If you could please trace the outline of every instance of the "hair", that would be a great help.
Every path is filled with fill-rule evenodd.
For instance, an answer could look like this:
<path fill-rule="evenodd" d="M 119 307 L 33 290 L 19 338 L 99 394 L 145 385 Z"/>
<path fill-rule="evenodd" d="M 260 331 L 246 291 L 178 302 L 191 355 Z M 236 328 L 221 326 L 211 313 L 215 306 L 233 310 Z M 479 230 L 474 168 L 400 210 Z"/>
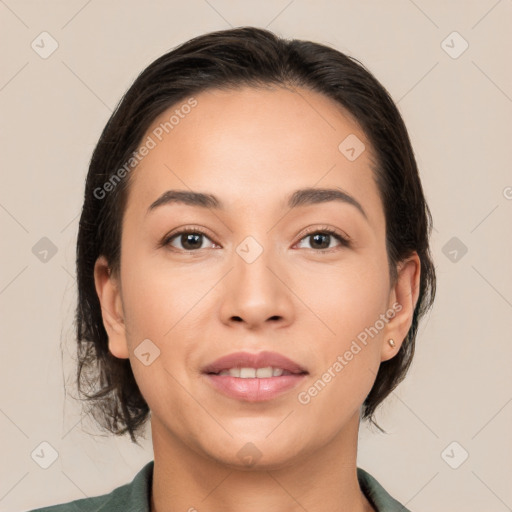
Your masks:
<path fill-rule="evenodd" d="M 396 282 L 398 264 L 416 251 L 421 262 L 419 294 L 410 328 L 397 354 L 391 359 L 381 363 L 373 386 L 362 405 L 361 417 L 381 429 L 373 418 L 376 408 L 405 377 L 413 357 L 419 320 L 433 304 L 437 279 L 428 244 L 433 220 L 425 199 L 407 129 L 389 93 L 359 61 L 327 46 L 309 41 L 284 39 L 267 30 L 251 27 L 239 27 L 198 36 L 180 45 L 157 59 L 141 72 L 124 95 L 104 128 L 92 155 L 86 180 L 83 207 L 79 224 L 76 253 L 78 296 L 76 315 L 76 329 L 78 360 L 77 382 L 79 391 L 90 406 L 89 411 L 101 427 L 116 435 L 128 432 L 134 444 L 151 412 L 133 376 L 129 359 L 118 359 L 110 353 L 99 300 L 95 287 L 94 268 L 97 258 L 102 255 L 107 259 L 113 274 L 119 275 L 122 224 L 131 177 L 119 172 L 134 155 L 148 129 L 159 114 L 194 94 L 211 89 L 238 89 L 242 87 L 298 87 L 320 93 L 331 99 L 357 122 L 370 142 L 373 156 L 372 169 L 384 208 L 386 228 L 386 245 L 391 283 Z"/>

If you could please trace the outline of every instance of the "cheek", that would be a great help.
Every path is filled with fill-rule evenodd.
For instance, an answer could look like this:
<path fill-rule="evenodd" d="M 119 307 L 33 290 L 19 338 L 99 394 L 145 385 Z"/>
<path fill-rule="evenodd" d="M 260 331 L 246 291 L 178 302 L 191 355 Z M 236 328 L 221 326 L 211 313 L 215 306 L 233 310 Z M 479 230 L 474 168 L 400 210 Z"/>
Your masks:
<path fill-rule="evenodd" d="M 309 315 L 312 319 L 307 321 L 309 332 L 315 332 L 314 341 L 318 363 L 315 374 L 308 383 L 310 387 L 302 389 L 302 404 L 314 401 L 314 407 L 327 411 L 333 407 L 342 411 L 356 411 L 372 387 L 380 362 L 381 340 L 385 323 L 381 319 L 381 315 L 386 313 L 389 294 L 389 284 L 386 263 L 381 260 L 357 257 L 347 258 L 344 265 L 330 271 L 322 270 L 302 282 L 298 296 L 307 298 L 307 307 L 319 316 Z"/>
<path fill-rule="evenodd" d="M 123 302 L 125 312 L 126 334 L 132 369 L 139 388 L 151 410 L 160 415 L 178 406 L 182 409 L 187 407 L 187 397 L 181 385 L 187 381 L 187 363 L 191 346 L 189 342 L 194 332 L 190 327 L 190 320 L 194 315 L 194 307 L 205 293 L 200 279 L 190 281 L 187 276 L 167 265 L 157 263 L 141 251 L 133 248 L 127 254 L 122 266 Z M 142 353 L 149 353 L 150 364 L 145 365 L 140 358 Z"/>
<path fill-rule="evenodd" d="M 389 297 L 389 279 L 386 261 L 373 256 L 363 256 L 353 253 L 341 262 L 331 265 L 320 264 L 316 267 L 310 265 L 298 269 L 301 278 L 296 280 L 297 295 L 301 298 L 305 306 L 316 315 L 310 315 L 317 326 L 319 340 L 325 340 L 328 346 L 340 348 L 366 328 L 372 326 L 386 310 Z"/>
<path fill-rule="evenodd" d="M 208 289 L 207 285 L 210 281 L 204 273 L 189 271 L 184 272 L 164 258 L 152 258 L 142 251 L 134 248 L 130 252 L 127 247 L 122 277 L 123 289 L 123 300 L 126 316 L 129 323 L 131 341 L 135 342 L 137 338 L 153 338 L 162 342 L 170 337 L 174 330 L 187 323 L 187 314 L 194 309 Z"/>
<path fill-rule="evenodd" d="M 323 419 L 317 427 L 320 437 L 338 429 L 348 421 L 358 411 L 372 387 L 380 365 L 381 339 L 382 333 L 371 330 L 385 309 L 380 307 L 381 299 L 358 292 L 341 300 L 326 302 L 321 316 L 332 332 L 317 326 L 317 330 L 323 330 L 326 334 L 314 337 L 316 363 L 315 371 L 308 380 L 307 385 L 298 390 L 297 399 L 306 421 L 318 422 L 315 418 Z"/>

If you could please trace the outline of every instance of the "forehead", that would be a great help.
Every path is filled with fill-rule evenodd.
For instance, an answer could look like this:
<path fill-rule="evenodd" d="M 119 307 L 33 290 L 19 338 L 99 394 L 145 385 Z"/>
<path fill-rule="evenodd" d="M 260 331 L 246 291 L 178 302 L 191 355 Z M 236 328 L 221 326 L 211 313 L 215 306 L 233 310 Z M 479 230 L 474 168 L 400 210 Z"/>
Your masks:
<path fill-rule="evenodd" d="M 265 88 L 245 88 L 234 90 L 208 90 L 182 101 L 171 107 L 157 117 L 145 134 L 143 142 L 151 139 L 150 149 L 130 176 L 130 190 L 125 215 L 140 217 L 161 194 L 168 189 L 205 192 L 220 197 L 227 210 L 249 210 L 257 214 L 263 211 L 275 211 L 283 208 L 290 192 L 305 187 L 340 188 L 362 203 L 370 221 L 375 227 L 382 222 L 382 209 L 372 170 L 372 149 L 363 131 L 339 104 L 319 93 L 303 89 Z"/>

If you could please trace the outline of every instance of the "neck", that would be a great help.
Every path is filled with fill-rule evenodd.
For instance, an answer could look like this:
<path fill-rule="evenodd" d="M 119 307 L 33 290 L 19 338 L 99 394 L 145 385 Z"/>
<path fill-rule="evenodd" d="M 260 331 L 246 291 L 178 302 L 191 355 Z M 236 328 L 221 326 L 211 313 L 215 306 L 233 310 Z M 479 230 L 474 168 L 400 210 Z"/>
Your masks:
<path fill-rule="evenodd" d="M 311 453 L 299 455 L 285 466 L 275 467 L 254 466 L 250 468 L 224 464 L 200 451 L 191 448 L 174 435 L 153 415 L 151 423 L 154 453 L 154 466 L 151 499 L 151 512 L 176 512 L 180 511 L 199 512 L 239 512 L 255 512 L 263 510 L 286 512 L 349 512 L 375 512 L 359 487 L 356 462 L 359 421 L 359 415 L 353 417 L 343 430 L 329 443 Z"/>

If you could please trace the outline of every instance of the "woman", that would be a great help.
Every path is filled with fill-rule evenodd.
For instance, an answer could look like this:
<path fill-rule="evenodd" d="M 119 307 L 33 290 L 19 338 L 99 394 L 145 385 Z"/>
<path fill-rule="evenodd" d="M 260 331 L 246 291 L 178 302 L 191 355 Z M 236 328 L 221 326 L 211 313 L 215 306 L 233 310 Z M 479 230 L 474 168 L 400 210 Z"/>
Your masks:
<path fill-rule="evenodd" d="M 114 434 L 129 433 L 133 442 L 150 416 L 154 457 L 130 483 L 105 495 L 38 510 L 229 511 L 387 511 L 408 510 L 388 494 L 375 478 L 356 465 L 359 420 L 374 422 L 375 410 L 404 377 L 412 360 L 419 320 L 434 302 L 435 274 L 429 247 L 431 221 L 406 127 L 386 90 L 362 65 L 332 48 L 305 41 L 281 39 L 267 30 L 245 27 L 198 36 L 156 60 L 138 76 L 105 127 L 90 163 L 77 242 L 79 386 L 96 391 L 88 396 L 96 420 Z"/>

